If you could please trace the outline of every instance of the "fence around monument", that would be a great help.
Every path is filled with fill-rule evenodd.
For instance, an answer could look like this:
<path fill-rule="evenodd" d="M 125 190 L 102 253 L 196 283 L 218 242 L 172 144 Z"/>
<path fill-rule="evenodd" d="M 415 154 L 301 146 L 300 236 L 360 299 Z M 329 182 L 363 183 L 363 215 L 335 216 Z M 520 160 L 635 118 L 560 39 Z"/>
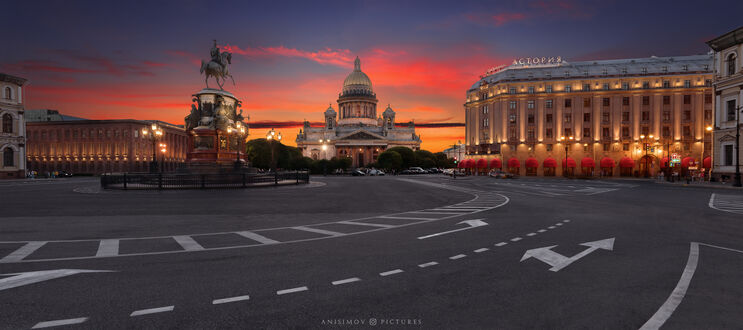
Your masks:
<path fill-rule="evenodd" d="M 217 174 L 188 174 L 166 173 L 139 173 L 107 174 L 101 175 L 101 187 L 105 189 L 135 190 L 162 189 L 197 189 L 220 188 L 242 188 L 268 186 L 308 184 L 310 175 L 308 171 L 295 171 L 293 172 L 286 172 L 266 174 L 233 173 Z"/>

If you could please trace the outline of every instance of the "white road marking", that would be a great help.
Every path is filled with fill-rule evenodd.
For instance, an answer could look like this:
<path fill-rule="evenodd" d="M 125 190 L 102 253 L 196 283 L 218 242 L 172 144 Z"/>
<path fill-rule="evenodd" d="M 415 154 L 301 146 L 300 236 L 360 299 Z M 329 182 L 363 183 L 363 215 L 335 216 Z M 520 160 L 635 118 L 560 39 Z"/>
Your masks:
<path fill-rule="evenodd" d="M 683 299 L 685 295 L 698 264 L 699 252 L 699 244 L 695 242 L 691 242 L 690 251 L 686 266 L 679 281 L 669 297 L 653 316 L 639 329 L 642 330 L 658 329 L 667 321 Z"/>
<path fill-rule="evenodd" d="M 536 232 L 542 233 L 547 231 L 545 229 L 541 229 Z"/>
<path fill-rule="evenodd" d="M 566 267 L 572 263 L 582 258 L 599 249 L 604 249 L 612 252 L 615 238 L 611 238 L 601 240 L 583 243 L 579 244 L 589 248 L 571 257 L 567 257 L 559 253 L 550 250 L 558 245 L 527 250 L 520 261 L 523 261 L 533 257 L 551 266 L 550 271 L 556 272 Z"/>
<path fill-rule="evenodd" d="M 429 263 L 419 264 L 418 267 L 423 268 L 429 267 L 432 266 L 438 265 L 438 262 L 427 262 Z"/>
<path fill-rule="evenodd" d="M 713 193 L 710 198 L 709 203 L 708 202 L 709 207 L 717 210 L 726 212 L 739 214 L 743 214 L 743 195 L 735 195 L 719 194 Z"/>
<path fill-rule="evenodd" d="M 226 298 L 218 299 L 213 300 L 212 304 L 215 304 L 213 305 L 228 303 L 240 301 L 249 300 L 249 295 L 245 295 L 241 296 L 238 296 Z"/>
<path fill-rule="evenodd" d="M 97 257 L 101 257 L 112 256 L 118 255 L 119 251 L 119 239 L 105 239 L 100 241 L 98 250 L 96 254 Z"/>
<path fill-rule="evenodd" d="M 90 318 L 86 317 L 79 318 L 67 319 L 60 320 L 48 321 L 40 322 L 33 326 L 32 329 L 37 329 L 53 327 L 68 325 L 80 324 L 85 322 Z"/>
<path fill-rule="evenodd" d="M 332 284 L 334 285 L 338 285 L 355 282 L 360 281 L 362 280 L 356 277 L 352 277 L 354 278 L 350 278 L 341 280 L 333 281 Z"/>
<path fill-rule="evenodd" d="M 563 220 L 564 223 L 567 223 L 571 221 L 572 220 L 565 219 L 567 220 Z"/>
<path fill-rule="evenodd" d="M 520 237 L 514 237 L 516 238 L 512 238 L 511 241 L 516 242 L 522 240 L 522 238 Z"/>
<path fill-rule="evenodd" d="M 378 216 L 381 218 L 393 219 L 412 220 L 428 221 L 429 220 L 438 220 L 440 219 L 434 218 L 427 218 L 413 217 L 409 217 L 391 216 Z"/>
<path fill-rule="evenodd" d="M 380 273 L 379 275 L 382 276 L 387 276 L 396 274 L 401 273 L 404 271 L 400 269 L 396 269 L 394 270 L 388 271 Z"/>
<path fill-rule="evenodd" d="M 173 236 L 173 238 L 183 249 L 187 251 L 192 251 L 203 250 L 205 249 L 190 236 L 184 236 L 186 235 L 182 236 Z"/>
<path fill-rule="evenodd" d="M 55 270 L 35 271 L 10 274 L 0 274 L 1 275 L 13 275 L 13 276 L 0 279 L 0 291 L 13 288 L 27 285 L 77 274 L 81 273 L 110 272 L 106 270 L 93 270 L 71 269 L 57 269 Z"/>
<path fill-rule="evenodd" d="M 474 250 L 475 253 L 479 253 L 484 252 L 489 250 L 489 248 L 482 248 Z"/>
<path fill-rule="evenodd" d="M 452 233 L 488 225 L 485 221 L 481 221 L 485 219 L 476 219 L 472 220 L 465 220 L 456 224 L 464 224 L 462 223 L 469 225 L 466 227 L 457 229 L 438 233 L 423 236 L 416 238 L 420 240 Z"/>
<path fill-rule="evenodd" d="M 449 259 L 454 260 L 460 259 L 466 257 L 466 255 L 464 254 L 460 254 L 458 255 L 454 255 L 456 256 L 449 257 Z"/>
<path fill-rule="evenodd" d="M 302 226 L 297 226 L 295 227 L 291 227 L 294 229 L 303 231 L 310 232 L 327 235 L 330 236 L 342 236 L 347 235 L 343 233 L 326 230 L 321 229 Z"/>
<path fill-rule="evenodd" d="M 553 226 L 549 226 L 548 229 L 554 229 L 557 227 Z"/>
<path fill-rule="evenodd" d="M 305 286 L 301 286 L 303 287 L 290 288 L 292 289 L 279 290 L 275 293 L 278 295 L 281 295 L 299 292 L 306 291 L 309 289 Z"/>
<path fill-rule="evenodd" d="M 397 227 L 393 225 L 381 224 L 380 224 L 364 222 L 352 221 L 339 221 L 338 223 L 342 224 L 353 225 L 366 226 L 384 228 L 392 228 Z"/>
<path fill-rule="evenodd" d="M 241 231 L 235 233 L 239 235 L 256 241 L 265 244 L 273 244 L 280 243 L 280 242 L 252 232 L 248 231 Z"/>
<path fill-rule="evenodd" d="M 560 223 L 557 223 L 554 225 L 558 226 L 562 226 L 564 224 Z"/>
<path fill-rule="evenodd" d="M 16 262 L 22 260 L 46 244 L 46 241 L 32 241 L 27 243 L 21 247 L 5 257 L 0 259 L 0 263 L 3 262 Z"/>
<path fill-rule="evenodd" d="M 525 236 L 534 236 L 537 234 L 533 232 L 531 233 L 529 233 Z"/>
<path fill-rule="evenodd" d="M 139 310 L 135 311 L 130 314 L 130 317 L 134 317 L 139 316 L 152 314 L 166 312 L 170 312 L 174 310 L 174 306 L 172 305 L 170 306 L 166 306 L 162 307 L 154 308 Z"/>
<path fill-rule="evenodd" d="M 502 242 L 495 244 L 495 246 L 499 247 L 509 244 L 506 242 Z"/>

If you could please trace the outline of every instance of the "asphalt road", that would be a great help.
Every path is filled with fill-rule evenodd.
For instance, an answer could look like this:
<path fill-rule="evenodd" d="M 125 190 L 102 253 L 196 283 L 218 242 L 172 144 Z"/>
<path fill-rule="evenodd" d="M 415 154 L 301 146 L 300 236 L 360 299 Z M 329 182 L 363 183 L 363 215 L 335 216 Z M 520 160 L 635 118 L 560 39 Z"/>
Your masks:
<path fill-rule="evenodd" d="M 54 181 L 0 182 L 0 328 L 17 329 L 50 326 L 97 329 L 144 328 L 442 328 L 446 329 L 597 328 L 741 329 L 743 304 L 743 191 L 679 187 L 644 182 L 523 178 L 503 181 L 485 177 L 456 178 L 425 175 L 386 177 L 313 177 L 311 185 L 239 190 L 198 190 L 155 192 L 99 191 L 95 179 L 63 179 Z"/>

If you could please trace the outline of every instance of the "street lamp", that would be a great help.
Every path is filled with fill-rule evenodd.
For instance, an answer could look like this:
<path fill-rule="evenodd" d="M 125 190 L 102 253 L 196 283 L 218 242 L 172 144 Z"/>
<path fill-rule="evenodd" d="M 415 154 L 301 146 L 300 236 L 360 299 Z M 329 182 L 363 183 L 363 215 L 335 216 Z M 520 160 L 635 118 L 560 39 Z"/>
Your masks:
<path fill-rule="evenodd" d="M 326 151 L 327 149 L 327 142 L 329 142 L 329 139 L 319 139 L 318 142 L 321 143 L 322 143 L 321 150 L 322 148 L 323 154 L 322 159 L 327 159 Z M 327 162 L 323 162 L 323 174 L 324 176 L 327 175 Z"/>
<path fill-rule="evenodd" d="M 165 154 L 167 151 L 167 145 L 164 143 L 160 143 L 159 145 L 162 156 L 162 160 L 161 162 L 162 166 L 160 166 L 160 173 L 164 172 L 163 171 Z"/>
<path fill-rule="evenodd" d="M 655 137 L 652 135 L 645 136 L 644 134 L 640 136 L 640 137 L 643 142 L 643 147 L 645 150 L 644 162 L 645 164 L 644 173 L 644 177 L 647 177 L 646 178 L 650 176 L 649 174 L 648 159 L 649 159 L 648 155 L 649 147 L 649 142 L 647 142 L 651 140 Z"/>
<path fill-rule="evenodd" d="M 240 152 L 242 149 L 242 144 L 244 140 L 244 137 L 246 133 L 246 129 L 241 122 L 236 122 L 236 128 L 228 127 L 227 131 L 230 135 L 234 134 L 237 138 L 237 142 L 236 159 L 234 165 L 235 169 L 239 169 L 242 165 L 240 159 Z"/>
<path fill-rule="evenodd" d="M 163 129 L 154 123 L 148 128 L 142 128 L 142 136 L 149 136 L 152 146 L 152 158 L 150 164 L 150 172 L 153 173 L 158 172 L 158 166 L 156 148 L 155 144 L 157 140 L 161 139 L 163 135 Z"/>
<path fill-rule="evenodd" d="M 270 143 L 271 151 L 271 161 L 272 169 L 275 173 L 276 169 L 276 164 L 274 152 L 275 143 L 272 141 L 276 140 L 280 143 L 282 136 L 280 132 L 276 132 L 273 128 L 267 133 L 266 138 Z"/>
<path fill-rule="evenodd" d="M 569 146 L 570 142 L 566 141 L 566 139 L 564 136 L 559 138 L 559 141 L 565 141 L 565 161 L 563 167 L 563 174 L 566 178 L 568 176 L 566 170 L 568 166 L 568 158 Z M 571 135 L 568 139 L 569 141 L 573 141 L 574 137 Z"/>
<path fill-rule="evenodd" d="M 736 115 L 736 122 L 735 120 L 736 128 L 736 154 L 735 161 L 736 159 L 735 172 L 735 177 L 733 186 L 738 187 L 743 186 L 741 182 L 740 163 L 740 117 L 741 109 L 743 109 L 743 105 L 739 105 L 741 106 L 736 107 L 735 111 Z"/>

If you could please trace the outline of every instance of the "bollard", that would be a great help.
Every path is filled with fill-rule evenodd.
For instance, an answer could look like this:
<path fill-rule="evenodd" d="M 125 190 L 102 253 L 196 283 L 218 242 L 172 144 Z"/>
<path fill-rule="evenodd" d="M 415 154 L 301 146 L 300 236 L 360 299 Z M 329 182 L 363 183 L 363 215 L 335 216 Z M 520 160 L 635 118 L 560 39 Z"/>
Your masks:
<path fill-rule="evenodd" d="M 158 176 L 159 180 L 157 181 L 159 182 L 158 186 L 161 191 L 162 187 L 162 173 L 159 173 Z"/>
<path fill-rule="evenodd" d="M 201 176 L 201 188 L 204 189 L 205 187 L 205 176 L 203 173 Z"/>
<path fill-rule="evenodd" d="M 299 170 L 296 170 L 296 185 L 300 184 L 299 183 Z"/>
<path fill-rule="evenodd" d="M 245 188 L 246 186 L 246 177 L 245 173 L 242 173 L 242 187 Z"/>
<path fill-rule="evenodd" d="M 127 176 L 125 172 L 123 175 L 123 186 L 124 190 L 127 190 Z"/>
<path fill-rule="evenodd" d="M 275 186 L 279 185 L 278 184 L 278 173 L 276 172 L 274 172 Z"/>

